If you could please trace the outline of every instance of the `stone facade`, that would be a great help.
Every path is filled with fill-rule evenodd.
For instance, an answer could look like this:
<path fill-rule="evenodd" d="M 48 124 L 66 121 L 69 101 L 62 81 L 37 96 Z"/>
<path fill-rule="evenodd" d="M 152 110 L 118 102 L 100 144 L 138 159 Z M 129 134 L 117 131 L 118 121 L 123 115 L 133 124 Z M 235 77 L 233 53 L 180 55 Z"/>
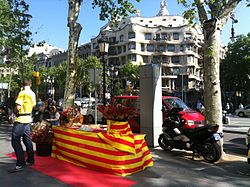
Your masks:
<path fill-rule="evenodd" d="M 199 29 L 191 27 L 185 19 L 181 16 L 169 15 L 167 10 L 165 1 L 162 0 L 159 13 L 155 17 L 149 18 L 140 16 L 139 12 L 133 17 L 131 17 L 121 20 L 117 28 L 106 25 L 100 29 L 100 33 L 94 38 L 91 39 L 91 50 L 93 55 L 98 55 L 98 40 L 104 36 L 109 38 L 110 46 L 107 58 L 108 66 L 114 66 L 118 68 L 129 62 L 139 65 L 151 63 L 162 63 L 162 88 L 164 93 L 168 94 L 185 91 L 186 92 L 193 89 L 199 91 L 203 86 L 203 69 L 202 50 L 203 35 Z"/>

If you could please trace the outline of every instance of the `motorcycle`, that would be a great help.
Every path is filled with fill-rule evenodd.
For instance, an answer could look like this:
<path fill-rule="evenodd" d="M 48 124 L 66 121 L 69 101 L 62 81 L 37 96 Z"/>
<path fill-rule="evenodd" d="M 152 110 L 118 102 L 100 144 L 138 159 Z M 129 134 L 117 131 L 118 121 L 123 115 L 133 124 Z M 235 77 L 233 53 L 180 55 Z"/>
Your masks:
<path fill-rule="evenodd" d="M 218 161 L 221 156 L 221 149 L 219 144 L 219 140 L 223 137 L 223 133 L 217 133 L 219 125 L 211 126 L 207 126 L 197 127 L 193 129 L 182 128 L 187 121 L 181 118 L 182 114 L 178 113 L 183 109 L 181 108 L 174 108 L 169 111 L 170 113 L 166 119 L 164 119 L 162 131 L 163 133 L 159 135 L 158 141 L 159 145 L 162 149 L 166 151 L 170 151 L 174 148 L 180 149 L 189 150 L 193 151 L 193 155 L 192 160 L 196 152 L 203 157 L 207 161 L 212 163 Z"/>
<path fill-rule="evenodd" d="M 5 122 L 9 123 L 13 123 L 13 113 L 10 108 L 6 107 L 8 106 L 4 104 L 1 104 L 0 109 L 0 123 L 7 123 Z"/>

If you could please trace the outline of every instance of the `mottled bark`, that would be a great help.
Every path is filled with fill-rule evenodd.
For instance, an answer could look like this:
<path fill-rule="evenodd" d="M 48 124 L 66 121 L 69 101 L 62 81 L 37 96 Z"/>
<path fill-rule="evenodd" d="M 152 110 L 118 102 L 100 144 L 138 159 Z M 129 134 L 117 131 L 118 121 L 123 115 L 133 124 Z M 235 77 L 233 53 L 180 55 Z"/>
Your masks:
<path fill-rule="evenodd" d="M 220 29 L 218 28 L 219 22 L 219 20 L 213 19 L 215 20 L 210 20 L 204 23 L 204 92 L 205 116 L 206 124 L 211 125 L 220 125 L 220 131 L 222 131 L 222 113 L 221 94 L 219 74 L 220 60 Z"/>
<path fill-rule="evenodd" d="M 63 109 L 74 106 L 74 102 L 76 86 L 75 78 L 76 74 L 77 53 L 78 48 L 78 44 L 80 33 L 82 29 L 81 25 L 80 24 L 75 21 L 77 21 L 80 9 L 81 1 L 77 0 L 69 0 L 68 19 L 69 34 L 68 55 L 68 63 L 67 70 L 66 83 L 64 95 L 64 102 Z"/>

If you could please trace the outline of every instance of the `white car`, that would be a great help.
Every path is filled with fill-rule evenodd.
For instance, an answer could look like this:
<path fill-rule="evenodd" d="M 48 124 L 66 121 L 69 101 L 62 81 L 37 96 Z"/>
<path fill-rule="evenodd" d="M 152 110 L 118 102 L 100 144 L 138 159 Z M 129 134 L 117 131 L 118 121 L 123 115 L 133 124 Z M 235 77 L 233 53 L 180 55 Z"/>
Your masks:
<path fill-rule="evenodd" d="M 78 106 L 82 106 L 81 105 L 83 101 L 83 99 L 79 97 L 77 98 L 75 98 L 74 103 L 75 104 Z"/>
<path fill-rule="evenodd" d="M 86 115 L 88 116 L 88 119 L 89 123 L 94 124 L 95 122 L 95 105 L 90 106 L 88 107 Z M 97 122 L 98 122 L 102 123 L 103 121 L 103 114 L 99 111 L 97 110 L 99 109 L 96 109 L 97 117 Z"/>
<path fill-rule="evenodd" d="M 244 108 L 240 108 L 235 111 L 237 116 L 241 117 L 250 116 L 250 105 L 246 105 Z"/>

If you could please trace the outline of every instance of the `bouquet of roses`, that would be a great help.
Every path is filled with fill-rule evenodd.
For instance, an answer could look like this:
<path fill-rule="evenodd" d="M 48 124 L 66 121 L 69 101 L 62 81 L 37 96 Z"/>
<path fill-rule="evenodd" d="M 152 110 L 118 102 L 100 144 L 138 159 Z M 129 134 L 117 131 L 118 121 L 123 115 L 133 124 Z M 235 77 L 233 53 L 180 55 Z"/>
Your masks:
<path fill-rule="evenodd" d="M 75 108 L 71 107 L 67 108 L 69 109 L 63 111 L 60 116 L 61 120 L 62 120 L 66 123 L 69 123 L 71 119 L 72 120 L 76 115 L 76 111 Z"/>
<path fill-rule="evenodd" d="M 32 130 L 31 137 L 32 141 L 38 144 L 45 143 L 52 143 L 53 139 L 53 131 L 51 127 L 50 123 L 49 123 L 46 121 L 41 121 L 43 122 L 38 122 L 35 124 L 33 129 Z"/>
<path fill-rule="evenodd" d="M 103 112 L 104 117 L 109 120 L 122 121 L 127 121 L 130 117 L 134 116 L 135 110 L 135 109 L 129 107 L 123 106 L 120 104 L 119 104 L 115 106 L 113 105 L 107 105 L 109 106 L 100 105 L 99 104 L 98 109 L 102 114 Z"/>

